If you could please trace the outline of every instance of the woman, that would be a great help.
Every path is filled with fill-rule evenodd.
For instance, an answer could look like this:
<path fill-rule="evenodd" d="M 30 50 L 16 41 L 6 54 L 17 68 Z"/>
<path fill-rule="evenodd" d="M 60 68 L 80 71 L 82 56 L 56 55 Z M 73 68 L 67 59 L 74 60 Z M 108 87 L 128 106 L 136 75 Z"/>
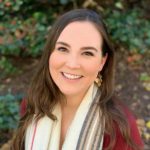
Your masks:
<path fill-rule="evenodd" d="M 31 84 L 26 104 L 26 110 L 24 116 L 21 118 L 18 130 L 11 149 L 18 150 L 57 150 L 61 149 L 66 150 L 100 150 L 105 149 L 112 150 L 135 150 L 142 149 L 142 143 L 134 119 L 130 113 L 114 96 L 114 51 L 109 40 L 106 29 L 101 17 L 92 10 L 82 9 L 77 9 L 66 13 L 58 19 L 52 28 L 46 43 L 42 57 L 36 73 Z"/>

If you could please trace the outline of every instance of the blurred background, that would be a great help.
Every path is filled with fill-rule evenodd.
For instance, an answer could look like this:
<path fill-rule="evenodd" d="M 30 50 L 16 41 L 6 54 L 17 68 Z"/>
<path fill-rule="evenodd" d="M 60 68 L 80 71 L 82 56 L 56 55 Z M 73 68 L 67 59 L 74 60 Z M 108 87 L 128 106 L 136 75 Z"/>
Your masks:
<path fill-rule="evenodd" d="M 78 8 L 89 8 L 101 13 L 107 26 L 112 41 L 116 52 L 116 86 L 115 91 L 122 101 L 124 101 L 130 108 L 136 116 L 139 129 L 145 145 L 145 150 L 150 150 L 150 102 L 149 104 L 150 96 L 150 0 L 0 0 L 0 150 L 7 150 L 12 137 L 18 124 L 18 120 L 20 116 L 19 111 L 19 106 L 21 101 L 25 96 L 31 79 L 38 64 L 47 35 L 48 32 L 51 28 L 51 26 L 57 17 L 67 11 Z"/>

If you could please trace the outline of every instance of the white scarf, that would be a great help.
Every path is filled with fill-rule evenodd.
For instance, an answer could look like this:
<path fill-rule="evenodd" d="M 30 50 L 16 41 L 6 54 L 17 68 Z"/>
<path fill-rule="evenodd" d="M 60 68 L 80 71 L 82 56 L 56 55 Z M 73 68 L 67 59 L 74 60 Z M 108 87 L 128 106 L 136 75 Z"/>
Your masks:
<path fill-rule="evenodd" d="M 57 118 L 57 120 L 55 121 L 51 120 L 49 117 L 45 116 L 42 118 L 36 123 L 34 121 L 28 126 L 25 139 L 25 150 L 59 150 L 60 141 L 61 125 L 61 109 L 59 105 L 57 105 L 54 110 L 53 113 Z M 62 146 L 62 150 L 78 150 L 80 149 L 76 146 L 79 145 L 79 137 L 81 133 L 82 128 L 88 112 L 91 106 L 93 100 L 96 94 L 97 88 L 96 84 L 92 84 L 85 95 L 81 103 L 78 108 L 74 118 L 69 128 L 68 128 L 64 142 Z M 91 145 L 87 143 L 90 143 L 91 138 L 96 138 L 91 134 L 90 134 L 88 138 L 89 142 L 87 140 L 86 142 L 86 146 L 84 146 L 84 150 L 91 150 Z M 88 129 L 91 133 L 94 128 L 94 127 L 99 120 L 98 119 L 99 115 L 98 114 L 96 119 L 95 117 L 95 122 L 92 128 Z M 99 146 L 98 150 L 102 150 L 103 139 L 103 135 L 101 135 L 102 137 Z M 92 145 L 92 150 L 95 148 Z M 99 127 L 99 130 L 101 130 L 101 127 Z M 83 148 L 79 148 L 81 149 L 83 150 Z"/>

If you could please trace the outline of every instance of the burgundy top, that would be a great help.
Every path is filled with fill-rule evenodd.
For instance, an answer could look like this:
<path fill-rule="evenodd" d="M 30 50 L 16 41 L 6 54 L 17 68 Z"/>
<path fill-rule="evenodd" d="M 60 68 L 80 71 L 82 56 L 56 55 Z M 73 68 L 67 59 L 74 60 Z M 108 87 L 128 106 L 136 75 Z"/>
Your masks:
<path fill-rule="evenodd" d="M 128 108 L 124 107 L 123 110 L 125 113 L 130 127 L 131 133 L 132 138 L 135 143 L 143 150 L 144 150 L 144 145 L 139 133 L 137 126 L 136 121 L 133 115 L 129 110 Z M 114 147 L 113 150 L 133 150 L 132 148 L 128 146 L 123 137 L 121 134 L 121 133 L 118 127 L 116 125 L 116 142 Z M 107 147 L 109 143 L 109 135 L 105 134 L 104 137 L 104 139 L 103 148 L 107 148 Z"/>
<path fill-rule="evenodd" d="M 127 117 L 128 121 L 131 131 L 132 138 L 137 145 L 138 145 L 144 150 L 144 148 L 143 143 L 138 130 L 135 119 L 131 112 L 127 109 L 129 108 L 124 107 L 123 110 L 125 113 Z M 111 150 L 134 150 L 128 146 L 123 137 L 121 134 L 121 133 L 118 127 L 116 125 L 116 142 L 114 148 Z M 26 110 L 26 102 L 24 99 L 21 103 L 20 110 L 20 114 L 22 117 L 25 112 Z M 109 135 L 105 134 L 104 133 L 104 138 L 103 149 L 107 148 L 107 147 L 109 144 L 110 140 Z"/>

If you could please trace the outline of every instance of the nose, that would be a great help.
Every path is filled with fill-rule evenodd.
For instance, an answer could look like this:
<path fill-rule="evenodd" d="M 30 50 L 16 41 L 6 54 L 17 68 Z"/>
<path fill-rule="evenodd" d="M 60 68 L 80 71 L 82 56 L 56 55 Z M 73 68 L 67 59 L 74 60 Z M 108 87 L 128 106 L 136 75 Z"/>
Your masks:
<path fill-rule="evenodd" d="M 72 69 L 76 69 L 80 68 L 80 64 L 79 59 L 77 56 L 73 56 L 69 55 L 66 61 L 66 65 L 67 67 Z"/>

